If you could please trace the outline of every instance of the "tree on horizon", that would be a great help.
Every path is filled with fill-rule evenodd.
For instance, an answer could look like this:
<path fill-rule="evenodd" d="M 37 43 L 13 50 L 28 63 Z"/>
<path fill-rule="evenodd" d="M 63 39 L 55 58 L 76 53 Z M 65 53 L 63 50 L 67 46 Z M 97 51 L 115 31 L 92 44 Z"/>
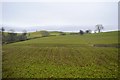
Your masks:
<path fill-rule="evenodd" d="M 99 34 L 103 28 L 104 29 L 103 25 L 102 24 L 98 24 L 94 27 L 96 27 L 96 30 L 94 31 L 98 31 Z"/>

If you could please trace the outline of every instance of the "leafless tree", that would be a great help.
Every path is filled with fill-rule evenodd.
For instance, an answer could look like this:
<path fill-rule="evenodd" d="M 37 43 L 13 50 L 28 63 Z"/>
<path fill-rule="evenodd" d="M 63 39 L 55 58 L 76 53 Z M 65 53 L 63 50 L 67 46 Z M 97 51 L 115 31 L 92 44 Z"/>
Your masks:
<path fill-rule="evenodd" d="M 102 24 L 98 24 L 94 27 L 96 27 L 96 31 L 98 31 L 100 33 L 102 29 L 104 29 L 103 25 Z"/>

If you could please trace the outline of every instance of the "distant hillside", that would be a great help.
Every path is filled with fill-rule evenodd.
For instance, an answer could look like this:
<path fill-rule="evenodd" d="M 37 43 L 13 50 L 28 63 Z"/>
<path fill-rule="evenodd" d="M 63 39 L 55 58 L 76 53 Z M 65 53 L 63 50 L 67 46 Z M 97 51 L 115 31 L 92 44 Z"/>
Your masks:
<path fill-rule="evenodd" d="M 28 39 L 29 38 L 33 38 L 42 37 L 41 33 L 39 32 L 41 31 L 36 31 L 38 32 L 31 32 L 27 34 Z M 62 32 L 56 31 L 51 31 L 49 32 L 50 36 L 56 36 L 61 35 Z"/>
<path fill-rule="evenodd" d="M 60 46 L 71 45 L 69 46 L 74 45 L 85 45 L 83 46 L 87 45 L 100 44 L 116 44 L 120 43 L 118 41 L 118 33 L 120 33 L 120 31 L 114 31 L 112 32 L 104 32 L 91 34 L 77 35 L 72 35 L 58 36 L 52 36 L 40 38 L 34 39 L 29 40 L 24 42 L 20 42 L 20 44 L 25 45 L 25 44 L 28 45 L 26 44 L 32 45 L 45 46 L 45 45 L 49 46 L 56 45 L 62 45 Z M 33 37 L 39 34 L 39 32 L 34 32 L 36 33 L 31 33 Z M 15 43 L 18 45 L 19 45 L 19 43 Z"/>
<path fill-rule="evenodd" d="M 29 38 L 42 37 L 39 31 L 35 32 L 31 32 L 27 34 L 28 39 Z"/>
<path fill-rule="evenodd" d="M 55 42 L 60 43 L 62 41 L 61 38 L 65 40 L 66 41 L 68 41 L 65 43 L 76 43 L 77 44 L 82 43 L 80 44 L 85 43 L 85 44 L 88 43 L 86 44 L 93 43 L 108 43 L 108 44 L 112 42 L 112 43 L 116 42 L 115 43 L 120 43 L 120 42 L 118 42 L 118 39 L 120 39 L 120 37 L 117 35 L 120 34 L 120 31 L 113 31 L 107 32 L 95 33 L 80 35 L 70 35 L 70 32 L 64 32 L 64 33 L 68 34 L 64 36 L 60 35 L 62 36 L 58 36 L 62 33 L 58 31 L 50 31 L 49 34 L 50 32 L 50 37 L 47 37 L 50 39 L 43 38 L 39 38 L 43 36 L 42 35 L 41 36 L 40 31 L 36 31 L 38 32 L 33 32 L 27 33 L 27 38 L 36 38 L 36 37 L 41 39 L 39 40 L 44 40 L 42 42 L 46 43 L 45 42 L 45 41 L 48 42 L 53 42 L 54 43 Z M 5 35 L 9 34 L 7 33 L 9 32 L 4 32 Z M 21 33 L 18 33 L 19 36 Z M 48 40 L 53 39 L 50 41 Z M 53 36 L 54 35 L 56 36 Z M 52 41 L 53 40 L 55 41 Z"/>
<path fill-rule="evenodd" d="M 56 31 L 52 31 L 48 33 L 50 33 L 50 35 L 55 35 L 56 36 L 61 34 L 63 32 Z"/>

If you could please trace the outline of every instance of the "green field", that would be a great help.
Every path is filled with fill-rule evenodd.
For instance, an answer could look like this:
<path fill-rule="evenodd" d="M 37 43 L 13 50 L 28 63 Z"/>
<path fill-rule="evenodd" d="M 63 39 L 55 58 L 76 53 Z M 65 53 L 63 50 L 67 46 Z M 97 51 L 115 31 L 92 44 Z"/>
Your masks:
<path fill-rule="evenodd" d="M 36 31 L 38 32 L 31 32 L 28 34 L 27 35 L 28 38 L 37 38 L 42 37 L 42 33 L 41 35 L 40 31 Z M 57 36 L 61 34 L 61 32 L 56 31 L 52 31 L 48 33 L 50 33 L 50 36 Z"/>
<path fill-rule="evenodd" d="M 97 33 L 93 34 L 75 35 L 63 35 L 45 37 L 19 42 L 3 45 L 3 52 L 2 56 L 3 60 L 2 62 L 3 70 L 2 72 L 3 78 L 114 78 L 118 77 L 118 48 L 116 47 L 118 43 L 120 44 L 118 41 L 118 31 L 114 31 L 116 32 Z M 113 45 L 111 46 L 104 47 L 94 46 L 96 44 Z M 36 34 L 38 33 L 33 33 Z"/>

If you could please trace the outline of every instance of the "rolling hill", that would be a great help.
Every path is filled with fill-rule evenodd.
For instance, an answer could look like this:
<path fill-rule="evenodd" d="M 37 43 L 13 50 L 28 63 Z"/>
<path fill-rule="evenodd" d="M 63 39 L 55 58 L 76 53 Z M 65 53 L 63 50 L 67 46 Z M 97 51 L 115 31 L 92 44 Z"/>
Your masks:
<path fill-rule="evenodd" d="M 67 35 L 55 36 L 43 37 L 24 41 L 20 42 L 13 43 L 5 45 L 3 45 L 3 78 L 114 78 L 118 77 L 118 47 L 115 47 L 119 44 L 118 39 L 118 35 L 119 31 L 114 31 L 116 32 L 109 32 L 92 34 L 76 35 Z M 96 44 L 113 45 L 115 46 L 104 46 L 101 47 L 97 46 L 93 46 Z M 30 34 L 34 37 L 38 36 L 38 33 L 35 32 L 35 33 Z"/>

